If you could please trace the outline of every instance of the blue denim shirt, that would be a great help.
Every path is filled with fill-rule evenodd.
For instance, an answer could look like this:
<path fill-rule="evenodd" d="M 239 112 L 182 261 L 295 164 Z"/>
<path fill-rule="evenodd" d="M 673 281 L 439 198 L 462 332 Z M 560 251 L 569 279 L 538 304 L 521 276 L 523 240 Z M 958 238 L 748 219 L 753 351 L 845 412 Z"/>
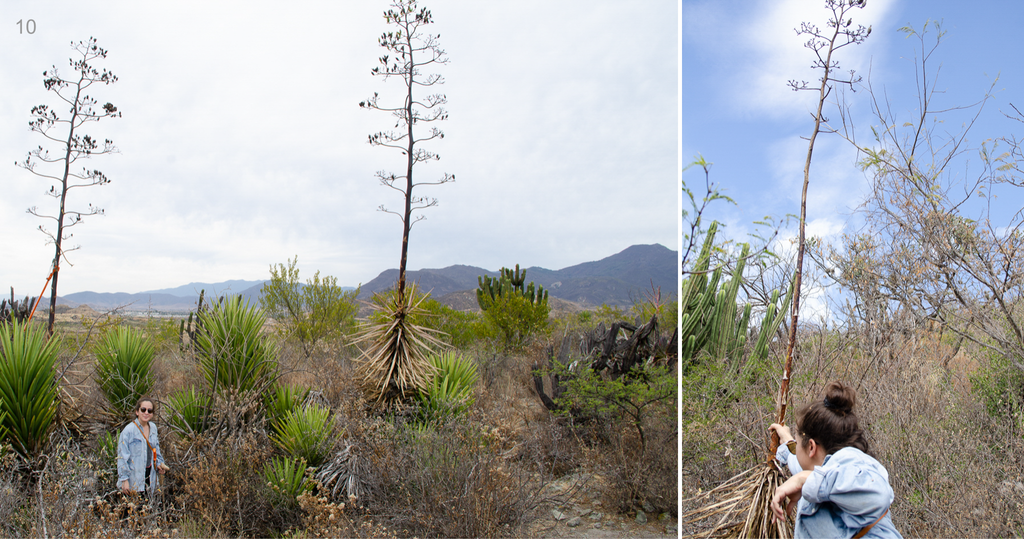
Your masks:
<path fill-rule="evenodd" d="M 134 491 L 143 491 L 145 479 L 145 470 L 150 451 L 143 434 L 135 421 L 125 426 L 120 435 L 118 443 L 117 462 L 118 475 L 117 484 L 119 489 L 124 480 L 128 480 L 130 489 Z M 164 459 L 159 444 L 157 428 L 156 423 L 149 421 L 149 443 L 156 452 L 156 462 L 151 463 L 152 467 L 164 464 Z M 154 468 L 151 473 L 151 482 L 148 489 L 152 493 L 157 486 L 159 473 Z"/>
<path fill-rule="evenodd" d="M 815 467 L 813 472 L 804 484 L 797 508 L 797 517 L 793 538 L 851 538 L 862 529 L 874 523 L 890 506 L 894 498 L 894 493 L 888 481 L 888 472 L 877 460 L 853 447 L 846 447 L 826 457 L 824 464 Z M 887 514 L 863 537 L 868 538 L 903 539 L 892 523 L 891 514 Z M 791 453 L 785 445 L 780 445 L 775 457 L 783 465 L 787 465 L 794 474 L 802 471 L 796 456 Z"/>

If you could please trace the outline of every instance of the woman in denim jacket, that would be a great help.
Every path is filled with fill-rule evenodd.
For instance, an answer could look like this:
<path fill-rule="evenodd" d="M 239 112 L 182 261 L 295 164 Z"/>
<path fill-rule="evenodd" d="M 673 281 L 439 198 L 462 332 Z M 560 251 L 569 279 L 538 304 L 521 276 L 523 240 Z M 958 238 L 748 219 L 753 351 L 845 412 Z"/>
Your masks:
<path fill-rule="evenodd" d="M 118 485 L 125 494 L 136 492 L 146 493 L 154 491 L 157 484 L 156 474 L 152 474 L 152 469 L 155 465 L 159 474 L 164 474 L 167 469 L 159 444 L 157 425 L 151 421 L 154 411 L 153 403 L 150 399 L 144 398 L 139 400 L 135 407 L 136 419 L 124 427 L 119 437 L 117 462 L 118 476 Z"/>
<path fill-rule="evenodd" d="M 852 410 L 855 402 L 855 391 L 839 382 L 832 382 L 826 389 L 824 399 L 805 405 L 797 414 L 795 439 L 788 427 L 773 423 L 769 428 L 779 434 L 780 444 L 775 457 L 783 465 L 787 465 L 794 475 L 776 490 L 770 505 L 778 521 L 796 508 L 795 538 L 903 538 L 894 525 L 888 512 L 894 497 L 886 469 L 869 454 L 868 444 Z"/>

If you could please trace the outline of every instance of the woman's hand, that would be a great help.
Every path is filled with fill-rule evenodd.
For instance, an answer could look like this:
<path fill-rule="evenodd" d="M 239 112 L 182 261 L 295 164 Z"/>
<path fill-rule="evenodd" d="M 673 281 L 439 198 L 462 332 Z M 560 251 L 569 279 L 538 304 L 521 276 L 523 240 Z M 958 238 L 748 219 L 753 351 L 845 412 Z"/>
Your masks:
<path fill-rule="evenodd" d="M 787 514 L 792 515 L 802 494 L 802 487 L 812 472 L 810 471 L 803 471 L 789 478 L 788 480 L 778 487 L 771 501 L 770 507 L 775 516 L 776 521 L 784 520 Z"/>
<path fill-rule="evenodd" d="M 779 437 L 780 445 L 784 445 L 790 441 L 794 439 L 789 426 L 781 425 L 777 423 L 774 423 L 769 426 L 769 431 L 775 431 Z"/>
<path fill-rule="evenodd" d="M 129 480 L 124 480 L 121 485 L 121 489 L 124 494 L 128 494 L 131 492 L 129 484 Z"/>
<path fill-rule="evenodd" d="M 164 474 L 169 468 L 167 465 L 163 464 L 158 464 L 157 469 L 159 474 Z"/>

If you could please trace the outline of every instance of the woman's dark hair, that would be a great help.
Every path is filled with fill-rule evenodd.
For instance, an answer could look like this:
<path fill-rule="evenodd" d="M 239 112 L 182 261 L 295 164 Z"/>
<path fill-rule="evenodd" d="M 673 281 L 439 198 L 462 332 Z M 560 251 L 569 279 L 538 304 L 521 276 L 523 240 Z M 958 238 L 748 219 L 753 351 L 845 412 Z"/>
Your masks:
<path fill-rule="evenodd" d="M 822 447 L 826 455 L 831 454 L 845 447 L 853 447 L 870 454 L 868 443 L 861 428 L 857 416 L 852 412 L 856 399 L 855 390 L 835 380 L 826 387 L 823 398 L 807 404 L 797 412 L 796 426 L 802 438 L 801 444 L 806 446 L 808 440 L 813 439 Z"/>

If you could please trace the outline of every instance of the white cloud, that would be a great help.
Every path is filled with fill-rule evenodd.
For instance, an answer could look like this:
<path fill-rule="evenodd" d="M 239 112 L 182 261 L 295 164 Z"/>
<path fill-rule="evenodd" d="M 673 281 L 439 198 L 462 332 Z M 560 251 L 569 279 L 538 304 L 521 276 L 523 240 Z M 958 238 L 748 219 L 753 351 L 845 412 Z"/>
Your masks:
<path fill-rule="evenodd" d="M 790 80 L 807 81 L 813 88 L 822 75 L 809 67 L 815 59 L 813 52 L 803 47 L 808 38 L 795 32 L 804 21 L 816 24 L 821 31 L 827 30 L 827 18 L 831 14 L 819 3 L 806 0 L 765 0 L 754 2 L 706 1 L 686 4 L 683 11 L 684 37 L 688 45 L 717 60 L 716 76 L 727 99 L 731 113 L 778 119 L 791 118 L 802 121 L 816 108 L 817 94 L 811 91 L 793 92 L 786 83 Z M 852 69 L 866 76 L 872 54 L 885 47 L 889 37 L 873 34 L 864 44 L 846 46 L 837 55 L 843 73 Z M 866 8 L 852 10 L 853 24 L 877 27 L 891 13 L 895 0 L 872 0 Z"/>

